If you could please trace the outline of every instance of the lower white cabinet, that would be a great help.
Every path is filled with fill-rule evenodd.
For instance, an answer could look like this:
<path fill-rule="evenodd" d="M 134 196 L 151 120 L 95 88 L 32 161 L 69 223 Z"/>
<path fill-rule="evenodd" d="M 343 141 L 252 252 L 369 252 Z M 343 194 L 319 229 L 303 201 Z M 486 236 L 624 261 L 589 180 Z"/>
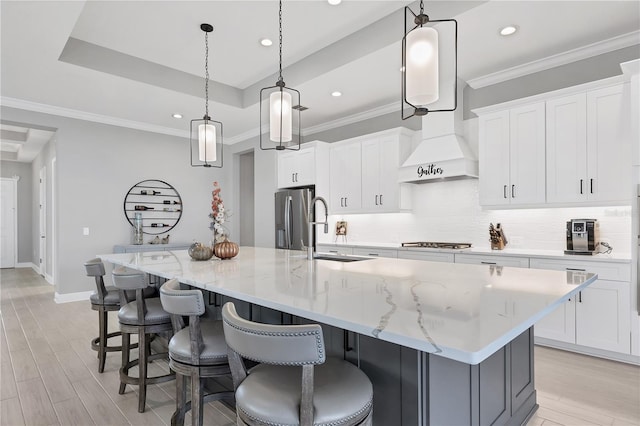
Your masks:
<path fill-rule="evenodd" d="M 398 256 L 398 251 L 395 249 L 391 249 L 369 248 L 365 247 L 363 248 L 353 247 L 353 255 L 370 256 L 376 257 L 397 258 Z"/>
<path fill-rule="evenodd" d="M 320 253 L 328 253 L 345 255 L 349 255 L 353 254 L 353 247 L 347 247 L 328 244 L 324 245 L 319 243 L 316 247 L 316 251 Z"/>
<path fill-rule="evenodd" d="M 630 354 L 630 284 L 629 280 L 630 268 L 628 264 L 552 260 L 544 259 L 531 259 L 531 268 L 592 272 L 600 274 L 598 280 L 536 324 L 535 336 L 625 354 Z"/>
<path fill-rule="evenodd" d="M 397 257 L 406 259 L 419 260 L 439 262 L 443 262 L 454 263 L 454 253 L 438 252 L 415 251 L 407 250 L 408 251 L 399 250 Z"/>
<path fill-rule="evenodd" d="M 455 254 L 455 263 L 476 264 L 482 264 L 513 267 L 529 268 L 529 257 L 523 257 L 500 256 L 492 255 L 486 255 L 468 254 L 464 253 L 462 254 Z"/>

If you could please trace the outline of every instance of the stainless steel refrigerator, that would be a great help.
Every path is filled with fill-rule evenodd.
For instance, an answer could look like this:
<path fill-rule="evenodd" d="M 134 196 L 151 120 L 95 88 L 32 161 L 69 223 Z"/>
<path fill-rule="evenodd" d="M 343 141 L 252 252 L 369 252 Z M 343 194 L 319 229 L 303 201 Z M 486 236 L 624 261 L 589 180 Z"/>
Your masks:
<path fill-rule="evenodd" d="M 301 250 L 305 249 L 309 244 L 313 244 L 313 240 L 309 241 L 307 215 L 309 203 L 314 197 L 313 187 L 304 188 L 279 191 L 275 193 L 275 247 L 283 249 Z"/>

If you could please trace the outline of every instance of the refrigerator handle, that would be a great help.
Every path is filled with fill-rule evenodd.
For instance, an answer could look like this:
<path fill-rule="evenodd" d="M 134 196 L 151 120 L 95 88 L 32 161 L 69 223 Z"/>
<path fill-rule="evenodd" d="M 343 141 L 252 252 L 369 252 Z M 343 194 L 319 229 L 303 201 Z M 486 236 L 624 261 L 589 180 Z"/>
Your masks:
<path fill-rule="evenodd" d="M 292 196 L 287 196 L 285 200 L 284 218 L 285 230 L 285 244 L 287 249 L 291 249 L 291 228 L 292 200 Z"/>

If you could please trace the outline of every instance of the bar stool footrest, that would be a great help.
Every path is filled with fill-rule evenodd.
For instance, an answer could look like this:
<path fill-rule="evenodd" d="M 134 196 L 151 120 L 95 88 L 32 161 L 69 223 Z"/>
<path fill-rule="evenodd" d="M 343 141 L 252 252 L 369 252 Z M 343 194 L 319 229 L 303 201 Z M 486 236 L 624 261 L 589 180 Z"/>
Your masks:
<path fill-rule="evenodd" d="M 95 351 L 99 351 L 100 347 L 99 343 L 100 341 L 100 337 L 95 337 L 91 342 L 91 349 Z M 118 352 L 122 350 L 122 346 L 108 346 L 108 345 L 104 347 L 105 352 Z M 122 336 L 120 331 L 115 331 L 117 332 L 108 333 L 106 337 L 107 341 L 110 338 Z M 133 343 L 135 344 L 130 345 L 130 349 L 138 348 L 138 343 Z"/>

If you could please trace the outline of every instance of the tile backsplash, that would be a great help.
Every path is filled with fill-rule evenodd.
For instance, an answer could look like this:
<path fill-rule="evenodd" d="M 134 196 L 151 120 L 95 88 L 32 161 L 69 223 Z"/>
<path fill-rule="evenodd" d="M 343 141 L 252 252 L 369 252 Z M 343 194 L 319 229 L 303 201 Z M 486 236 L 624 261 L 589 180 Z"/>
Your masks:
<path fill-rule="evenodd" d="M 319 233 L 319 243 L 335 242 L 335 222 L 341 220 L 348 221 L 347 242 L 352 243 L 399 243 L 407 241 L 428 241 L 469 242 L 475 247 L 490 247 L 488 229 L 490 223 L 501 223 L 511 248 L 561 250 L 565 249 L 565 222 L 573 218 L 595 218 L 600 224 L 600 240 L 609 243 L 616 253 L 631 253 L 632 210 L 630 206 L 587 207 L 495 210 L 485 210 L 480 207 L 478 195 L 478 179 L 464 179 L 417 185 L 413 185 L 413 209 L 411 213 L 329 215 L 330 234 Z M 342 242 L 342 236 L 336 240 Z"/>

